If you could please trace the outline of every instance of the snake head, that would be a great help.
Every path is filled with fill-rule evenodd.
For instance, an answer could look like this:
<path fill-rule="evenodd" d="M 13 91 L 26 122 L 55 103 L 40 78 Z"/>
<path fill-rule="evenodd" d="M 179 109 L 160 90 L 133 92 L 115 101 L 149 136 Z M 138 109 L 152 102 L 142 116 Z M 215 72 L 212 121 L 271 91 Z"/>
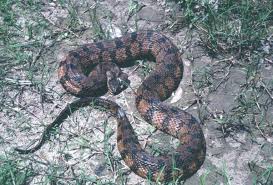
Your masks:
<path fill-rule="evenodd" d="M 118 74 L 111 71 L 107 71 L 106 73 L 107 79 L 107 83 L 108 89 L 111 94 L 116 95 L 123 91 L 124 90 L 129 86 L 130 82 L 130 81 L 127 74 L 122 72 L 118 73 Z"/>

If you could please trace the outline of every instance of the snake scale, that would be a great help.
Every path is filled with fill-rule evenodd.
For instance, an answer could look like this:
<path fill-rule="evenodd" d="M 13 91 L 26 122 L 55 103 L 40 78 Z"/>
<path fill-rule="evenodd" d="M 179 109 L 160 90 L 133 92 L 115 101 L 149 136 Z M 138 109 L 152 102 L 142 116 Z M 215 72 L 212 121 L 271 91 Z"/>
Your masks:
<path fill-rule="evenodd" d="M 86 44 L 68 53 L 67 57 L 59 65 L 58 73 L 61 83 L 66 91 L 81 98 L 67 105 L 53 122 L 47 126 L 38 144 L 33 148 L 24 150 L 16 148 L 19 153 L 29 153 L 38 150 L 50 136 L 50 130 L 60 125 L 69 115 L 80 107 L 90 105 L 90 101 L 95 105 L 105 107 L 116 119 L 118 124 L 117 129 L 117 145 L 122 158 L 130 169 L 139 176 L 155 181 L 167 182 L 177 178 L 184 180 L 192 176 L 202 165 L 205 159 L 206 151 L 206 146 L 205 139 L 200 124 L 192 115 L 178 108 L 167 105 L 163 101 L 172 95 L 170 94 L 176 90 L 183 76 L 183 63 L 177 48 L 168 38 L 159 32 L 151 31 L 140 31 L 129 33 L 117 38 Z M 129 81 L 127 75 L 120 70 L 119 66 L 125 66 L 131 62 L 140 59 L 148 59 L 152 59 L 156 61 L 155 69 L 150 74 L 137 89 L 135 102 L 137 109 L 144 120 L 153 125 L 158 129 L 178 139 L 181 143 L 173 153 L 165 156 L 154 156 L 147 152 L 142 148 L 132 127 L 125 113 L 120 106 L 111 101 L 97 97 L 99 93 L 108 87 L 109 91 L 114 94 L 117 94 L 127 87 Z"/>

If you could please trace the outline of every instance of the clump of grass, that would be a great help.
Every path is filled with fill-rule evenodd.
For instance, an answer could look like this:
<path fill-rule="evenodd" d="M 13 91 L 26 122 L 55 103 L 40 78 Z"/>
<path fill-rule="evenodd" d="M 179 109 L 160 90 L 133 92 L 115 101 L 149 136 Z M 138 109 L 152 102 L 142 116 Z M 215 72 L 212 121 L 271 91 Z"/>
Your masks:
<path fill-rule="evenodd" d="M 25 86 L 34 85 L 38 86 L 41 82 L 36 79 L 37 78 L 36 74 L 41 64 L 43 67 L 44 65 L 37 61 L 40 56 L 43 47 L 45 31 L 48 25 L 39 15 L 40 6 L 38 2 L 31 1 L 23 2 L 15 2 L 11 0 L 1 1 L 0 8 L 1 23 L 0 30 L 0 60 L 1 64 L 0 73 L 0 92 L 2 95 L 0 101 L 1 107 L 7 106 L 7 101 L 9 98 L 7 92 L 11 89 L 17 90 Z M 24 71 L 24 75 L 22 75 L 21 71 Z M 25 17 L 21 17 L 22 13 Z"/>
<path fill-rule="evenodd" d="M 91 8 L 90 8 L 88 12 L 89 14 L 90 19 L 92 24 L 92 30 L 95 35 L 95 37 L 100 38 L 98 39 L 103 39 L 107 38 L 107 35 L 104 30 L 99 19 L 97 13 L 98 15 L 98 11 L 97 10 L 99 5 L 98 3 L 94 3 L 96 4 Z"/>
<path fill-rule="evenodd" d="M 250 170 L 253 174 L 252 180 L 253 184 L 253 185 L 260 184 L 272 184 L 273 182 L 273 177 L 272 179 L 273 173 L 273 168 L 272 164 L 268 164 L 265 168 L 258 165 L 253 161 L 249 163 L 248 162 L 248 166 Z"/>
<path fill-rule="evenodd" d="M 28 184 L 34 175 L 33 170 L 30 168 L 26 168 L 21 166 L 19 161 L 11 159 L 8 159 L 8 158 L 4 156 L 0 156 L 0 183 L 1 185 L 22 184 Z"/>
<path fill-rule="evenodd" d="M 205 36 L 201 38 L 210 52 L 216 53 L 223 52 L 223 53 L 234 52 L 239 56 L 245 52 L 245 51 L 254 50 L 260 47 L 261 39 L 265 37 L 270 31 L 270 27 L 272 26 L 273 14 L 273 2 L 268 0 L 259 1 L 241 0 L 240 1 L 234 0 L 210 1 L 184 0 L 180 0 L 181 5 L 185 10 L 185 17 L 188 23 L 189 24 L 197 28 Z"/>

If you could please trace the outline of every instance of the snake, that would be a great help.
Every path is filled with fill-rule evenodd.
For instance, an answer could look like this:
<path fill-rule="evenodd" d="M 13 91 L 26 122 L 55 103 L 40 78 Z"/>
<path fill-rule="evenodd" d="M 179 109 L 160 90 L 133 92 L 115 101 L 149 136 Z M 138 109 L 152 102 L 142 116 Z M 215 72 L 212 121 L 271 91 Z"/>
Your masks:
<path fill-rule="evenodd" d="M 34 152 L 40 148 L 49 139 L 51 131 L 56 128 L 72 113 L 80 107 L 91 105 L 104 107 L 117 120 L 117 146 L 122 159 L 130 169 L 139 176 L 157 182 L 167 182 L 178 179 L 184 181 L 189 178 L 199 170 L 204 162 L 206 154 L 206 144 L 204 135 L 200 123 L 195 117 L 183 110 L 165 103 L 164 100 L 168 99 L 178 87 L 183 77 L 183 62 L 178 48 L 174 45 L 170 39 L 160 32 L 148 30 L 136 31 L 138 32 L 127 33 L 120 37 L 84 44 L 73 50 L 69 51 L 65 59 L 60 62 L 58 70 L 59 80 L 65 90 L 71 94 L 80 98 L 65 107 L 51 124 L 46 127 L 41 138 L 37 145 L 30 149 L 25 149 L 15 148 L 16 151 L 23 154 Z M 148 123 L 153 125 L 159 130 L 178 139 L 180 143 L 174 151 L 168 154 L 155 156 L 143 149 L 125 112 L 117 103 L 107 99 L 101 98 L 100 95 L 108 91 L 112 94 L 118 94 L 128 87 L 130 81 L 127 74 L 122 71 L 120 67 L 131 65 L 137 60 L 147 60 L 155 61 L 155 67 L 145 79 L 135 92 L 135 104 L 138 111 L 142 118 Z"/>

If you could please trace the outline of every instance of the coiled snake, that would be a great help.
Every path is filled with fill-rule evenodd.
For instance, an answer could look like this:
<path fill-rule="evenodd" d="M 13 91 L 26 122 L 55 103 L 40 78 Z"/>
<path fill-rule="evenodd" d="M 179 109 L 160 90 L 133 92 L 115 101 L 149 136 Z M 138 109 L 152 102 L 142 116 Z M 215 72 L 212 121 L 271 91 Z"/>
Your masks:
<path fill-rule="evenodd" d="M 162 103 L 178 86 L 182 78 L 183 72 L 183 63 L 180 58 L 178 49 L 170 40 L 161 33 L 150 31 L 138 31 L 140 32 L 128 33 L 121 37 L 106 41 L 102 41 L 84 45 L 75 50 L 69 52 L 65 60 L 60 63 L 58 71 L 60 81 L 64 88 L 72 94 L 81 98 L 66 106 L 56 119 L 46 128 L 38 144 L 32 148 L 24 150 L 18 148 L 14 149 L 21 153 L 27 153 L 36 151 L 43 145 L 48 138 L 52 129 L 59 126 L 63 120 L 67 118 L 71 113 L 80 107 L 87 106 L 92 101 L 94 105 L 104 106 L 118 121 L 117 132 L 117 145 L 122 158 L 131 170 L 139 176 L 155 181 L 170 181 L 178 178 L 184 180 L 190 177 L 200 168 L 204 161 L 206 153 L 206 145 L 203 133 L 199 123 L 194 117 L 182 110 Z M 117 65 L 125 65 L 131 61 L 145 58 L 151 58 L 156 61 L 156 65 L 153 71 L 143 82 L 137 90 L 135 100 L 137 109 L 145 121 L 156 126 L 160 130 L 178 139 L 181 143 L 172 154 L 165 156 L 154 156 L 143 150 L 124 111 L 114 102 L 100 98 L 95 97 L 108 86 L 109 90 L 114 94 L 117 94 L 123 90 L 129 82 L 126 74 L 121 71 Z M 88 74 L 86 74 L 92 67 L 95 68 Z"/>

